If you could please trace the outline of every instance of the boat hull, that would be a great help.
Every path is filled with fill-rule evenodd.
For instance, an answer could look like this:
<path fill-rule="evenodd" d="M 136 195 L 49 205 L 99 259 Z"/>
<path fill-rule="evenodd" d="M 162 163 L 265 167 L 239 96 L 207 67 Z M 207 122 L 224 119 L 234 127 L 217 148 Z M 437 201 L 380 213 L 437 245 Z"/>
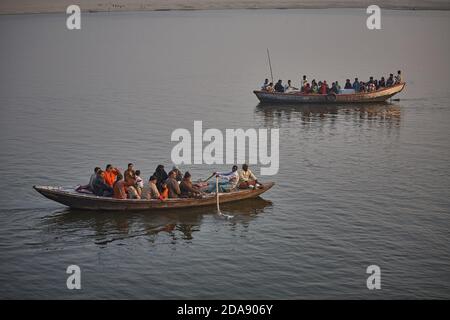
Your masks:
<path fill-rule="evenodd" d="M 186 208 L 208 206 L 216 204 L 216 194 L 209 194 L 203 198 L 185 198 L 169 199 L 162 201 L 157 199 L 147 200 L 127 199 L 123 200 L 78 193 L 72 188 L 55 187 L 45 186 L 32 186 L 35 190 L 47 198 L 74 209 L 94 210 L 115 211 L 135 211 L 156 210 Z M 275 184 L 272 182 L 267 182 L 260 188 L 242 190 L 219 194 L 219 202 L 224 203 L 233 202 L 246 199 L 254 198 L 270 189 Z"/>
<path fill-rule="evenodd" d="M 368 92 L 349 94 L 331 94 L 327 95 L 317 94 L 305 94 L 298 92 L 287 93 L 271 92 L 257 90 L 253 91 L 261 103 L 272 103 L 295 104 L 310 104 L 314 103 L 323 104 L 343 104 L 360 103 L 383 102 L 400 92 L 405 88 L 405 82 L 394 86 L 372 92 Z"/>

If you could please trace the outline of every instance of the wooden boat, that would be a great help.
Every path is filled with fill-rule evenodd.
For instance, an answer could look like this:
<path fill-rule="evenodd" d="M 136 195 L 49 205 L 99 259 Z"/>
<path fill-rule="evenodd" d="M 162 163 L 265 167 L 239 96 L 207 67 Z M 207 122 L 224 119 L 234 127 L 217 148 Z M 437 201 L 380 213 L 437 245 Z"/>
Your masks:
<path fill-rule="evenodd" d="M 285 93 L 273 92 L 258 90 L 252 91 L 262 103 L 277 103 L 300 104 L 306 103 L 335 104 L 363 103 L 378 102 L 383 102 L 400 92 L 404 89 L 406 83 L 401 83 L 396 85 L 371 92 L 364 92 L 345 94 L 334 94 L 334 93 L 326 95 L 318 94 L 305 94 L 297 91 Z"/>
<path fill-rule="evenodd" d="M 162 201 L 158 199 L 146 200 L 128 199 L 124 200 L 105 197 L 96 196 L 92 194 L 80 193 L 76 191 L 74 187 L 32 186 L 35 190 L 47 198 L 67 206 L 75 209 L 96 210 L 121 211 L 155 210 L 168 209 L 185 208 L 216 205 L 216 193 L 207 194 L 201 198 L 185 198 L 169 199 Z M 219 203 L 233 202 L 245 199 L 254 198 L 269 190 L 274 184 L 273 182 L 266 182 L 260 188 L 252 189 L 239 190 L 226 193 L 219 193 Z"/>

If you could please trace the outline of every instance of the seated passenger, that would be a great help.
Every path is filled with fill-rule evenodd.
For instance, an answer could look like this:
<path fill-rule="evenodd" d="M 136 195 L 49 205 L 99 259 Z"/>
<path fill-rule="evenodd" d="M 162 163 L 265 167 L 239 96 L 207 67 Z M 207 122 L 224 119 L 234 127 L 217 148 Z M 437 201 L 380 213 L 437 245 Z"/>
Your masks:
<path fill-rule="evenodd" d="M 338 92 L 336 93 L 339 93 L 341 89 L 341 87 L 339 83 L 338 82 L 337 80 L 335 83 L 335 87 L 336 86 Z"/>
<path fill-rule="evenodd" d="M 378 80 L 374 80 L 375 91 L 376 90 L 378 90 L 380 88 Z"/>
<path fill-rule="evenodd" d="M 266 90 L 269 84 L 269 80 L 267 79 L 265 79 L 265 80 L 262 86 L 261 85 L 261 90 Z"/>
<path fill-rule="evenodd" d="M 161 197 L 160 193 L 156 185 L 157 183 L 157 179 L 155 176 L 151 176 L 149 180 L 148 189 L 146 193 L 146 197 L 148 200 L 153 199 L 158 199 L 163 200 Z"/>
<path fill-rule="evenodd" d="M 320 94 L 327 94 L 328 92 L 328 86 L 326 82 L 327 81 L 324 81 L 321 86 L 320 89 Z"/>
<path fill-rule="evenodd" d="M 239 171 L 239 189 L 255 188 L 261 185 L 258 182 L 256 177 L 249 168 L 247 164 L 243 164 L 242 168 L 243 169 Z"/>
<path fill-rule="evenodd" d="M 284 88 L 282 84 L 282 80 L 278 80 L 278 82 L 276 83 L 274 88 L 276 92 L 280 92 L 280 93 L 284 92 Z"/>
<path fill-rule="evenodd" d="M 307 83 L 304 87 L 304 93 L 307 94 L 311 93 L 311 88 L 309 83 Z"/>
<path fill-rule="evenodd" d="M 161 200 L 165 200 L 169 198 L 169 189 L 166 183 L 164 181 L 161 186 L 162 191 L 160 193 L 160 198 Z"/>
<path fill-rule="evenodd" d="M 291 84 L 291 80 L 288 80 L 287 85 L 285 85 L 284 90 L 286 92 L 297 90 L 299 89 L 297 88 L 292 86 Z"/>
<path fill-rule="evenodd" d="M 389 87 L 393 86 L 394 85 L 394 81 L 393 74 L 390 74 L 390 75 L 387 81 L 386 82 L 386 86 Z"/>
<path fill-rule="evenodd" d="M 98 170 L 95 178 L 93 182 L 93 193 L 98 196 L 103 196 L 108 197 L 112 196 L 113 192 L 113 188 L 106 184 L 104 177 L 104 173 L 101 169 L 99 170 Z"/>
<path fill-rule="evenodd" d="M 154 173 L 153 172 L 153 176 L 157 178 L 157 186 L 159 191 L 161 192 L 162 190 L 162 185 L 168 177 L 163 165 L 159 164 L 161 165 L 158 165 Z"/>
<path fill-rule="evenodd" d="M 93 184 L 97 175 L 97 172 L 102 169 L 100 167 L 96 167 L 94 170 L 94 174 L 91 175 L 88 187 L 89 190 L 93 192 L 93 188 L 94 190 Z"/>
<path fill-rule="evenodd" d="M 362 92 L 366 92 L 367 88 L 364 82 L 362 81 L 360 81 L 359 88 L 360 86 L 360 90 L 358 91 Z"/>
<path fill-rule="evenodd" d="M 350 79 L 346 79 L 346 83 L 345 84 L 344 89 L 353 89 L 352 85 L 350 81 Z"/>
<path fill-rule="evenodd" d="M 135 180 L 135 176 L 134 165 L 131 163 L 129 163 L 127 167 L 127 169 L 124 173 L 124 179 L 126 182 L 130 182 Z"/>
<path fill-rule="evenodd" d="M 136 182 L 129 181 L 127 182 L 126 183 L 126 190 L 128 198 L 129 199 L 141 199 L 141 197 L 136 188 L 134 184 Z"/>
<path fill-rule="evenodd" d="M 113 186 L 113 198 L 118 199 L 141 199 L 140 195 L 137 192 L 136 188 L 134 187 L 135 181 L 136 180 L 131 180 L 125 181 L 122 176 L 121 174 L 117 174 L 116 181 Z"/>
<path fill-rule="evenodd" d="M 360 83 L 358 79 L 359 78 L 355 78 L 355 82 L 354 80 L 353 86 L 352 86 L 355 91 L 355 93 L 358 93 L 360 90 Z"/>
<path fill-rule="evenodd" d="M 318 93 L 319 89 L 319 88 L 315 80 L 313 80 L 311 86 L 311 93 L 316 94 Z"/>
<path fill-rule="evenodd" d="M 307 79 L 306 75 L 303 75 L 301 83 L 301 90 L 304 90 L 304 88 L 308 82 Z"/>
<path fill-rule="evenodd" d="M 109 164 L 106 166 L 106 170 L 104 172 L 104 177 L 105 183 L 111 187 L 112 188 L 114 183 L 115 183 L 117 175 L 121 173 L 120 172 L 117 168 L 113 168 L 111 164 Z"/>
<path fill-rule="evenodd" d="M 330 90 L 330 93 L 339 94 L 339 90 L 335 82 L 334 83 L 333 81 L 332 86 Z"/>
<path fill-rule="evenodd" d="M 380 81 L 379 82 L 379 87 L 382 88 L 386 87 L 386 82 L 384 77 L 381 77 Z"/>
<path fill-rule="evenodd" d="M 395 84 L 399 84 L 402 83 L 402 77 L 401 72 L 399 69 L 395 78 Z"/>
<path fill-rule="evenodd" d="M 123 199 L 121 200 L 127 199 L 127 192 L 128 182 L 127 182 L 124 180 L 123 180 L 121 175 L 118 175 L 116 181 L 113 186 L 113 198 L 118 199 Z"/>
<path fill-rule="evenodd" d="M 82 185 L 77 188 L 76 189 L 77 192 L 84 192 L 88 193 L 89 191 L 92 192 L 93 192 L 93 183 L 97 175 L 97 171 L 101 169 L 100 167 L 95 167 L 94 169 L 94 173 L 90 176 L 89 183 L 86 185 Z"/>
<path fill-rule="evenodd" d="M 191 174 L 187 171 L 184 175 L 182 182 L 180 184 L 181 196 L 184 197 L 188 197 L 188 198 L 197 196 L 201 194 L 200 190 L 193 186 L 191 179 Z"/>
<path fill-rule="evenodd" d="M 144 187 L 144 184 L 143 180 L 140 176 L 141 173 L 140 170 L 136 170 L 135 173 L 135 187 L 139 195 L 142 197 L 142 191 Z"/>
<path fill-rule="evenodd" d="M 178 181 L 176 182 L 181 182 L 183 178 L 183 176 L 181 172 L 177 166 L 173 166 L 172 170 L 175 171 L 176 177 L 175 175 L 175 179 Z"/>
<path fill-rule="evenodd" d="M 274 92 L 275 90 L 273 84 L 273 82 L 270 82 L 266 89 L 266 91 L 270 92 Z"/>
<path fill-rule="evenodd" d="M 167 180 L 165 182 L 167 186 L 168 190 L 168 194 L 169 198 L 177 198 L 180 196 L 181 192 L 179 185 L 176 179 L 176 171 L 173 170 L 169 172 Z"/>

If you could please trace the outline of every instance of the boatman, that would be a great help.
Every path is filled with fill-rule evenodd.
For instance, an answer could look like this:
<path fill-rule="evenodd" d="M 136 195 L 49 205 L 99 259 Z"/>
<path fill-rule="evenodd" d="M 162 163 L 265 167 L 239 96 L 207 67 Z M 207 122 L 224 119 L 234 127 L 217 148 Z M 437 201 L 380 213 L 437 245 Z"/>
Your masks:
<path fill-rule="evenodd" d="M 231 172 L 216 172 L 212 173 L 217 177 L 222 179 L 222 181 L 219 181 L 218 184 L 219 192 L 229 192 L 234 189 L 235 189 L 239 181 L 238 167 L 235 165 L 233 165 Z M 208 192 L 215 192 L 216 190 L 216 184 L 215 182 L 211 182 L 208 187 Z"/>

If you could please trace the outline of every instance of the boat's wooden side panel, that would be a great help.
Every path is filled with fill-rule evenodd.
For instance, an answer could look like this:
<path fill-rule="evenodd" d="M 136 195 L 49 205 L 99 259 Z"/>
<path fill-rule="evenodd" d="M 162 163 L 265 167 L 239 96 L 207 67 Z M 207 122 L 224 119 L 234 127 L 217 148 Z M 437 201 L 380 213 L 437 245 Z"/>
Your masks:
<path fill-rule="evenodd" d="M 171 209 L 195 207 L 212 205 L 216 205 L 216 197 L 213 195 L 201 199 L 193 198 L 168 199 L 164 201 L 156 200 L 123 200 L 101 197 L 90 195 L 76 194 L 55 188 L 43 187 L 36 186 L 33 188 L 47 198 L 67 206 L 78 209 L 95 210 L 122 211 L 152 210 Z M 252 189 L 220 194 L 220 203 L 224 203 L 247 199 L 256 197 L 268 190 L 275 184 L 270 182 L 265 184 L 262 188 L 252 190 Z"/>
<path fill-rule="evenodd" d="M 404 83 L 373 92 L 369 92 L 352 94 L 325 95 L 319 94 L 286 93 L 281 93 L 261 91 L 254 91 L 255 94 L 261 102 L 284 103 L 291 103 L 295 104 L 302 103 L 319 103 L 323 104 L 348 103 L 382 102 L 390 98 L 394 95 L 402 91 L 405 85 Z"/>

